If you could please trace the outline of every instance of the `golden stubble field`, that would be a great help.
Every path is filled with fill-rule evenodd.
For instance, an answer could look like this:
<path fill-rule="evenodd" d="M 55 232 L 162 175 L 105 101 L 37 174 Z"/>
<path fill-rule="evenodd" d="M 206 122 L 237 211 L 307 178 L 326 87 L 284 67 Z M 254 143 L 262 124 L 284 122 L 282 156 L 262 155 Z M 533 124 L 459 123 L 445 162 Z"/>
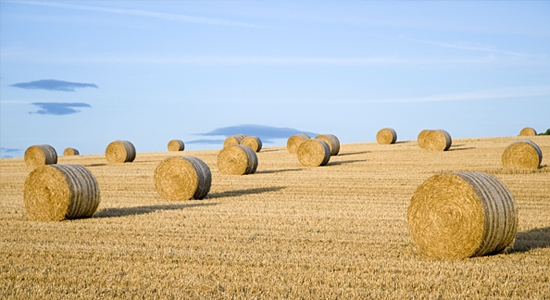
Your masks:
<path fill-rule="evenodd" d="M 23 203 L 23 184 L 31 169 L 27 168 L 22 158 L 0 159 L 0 299 L 143 298 L 154 299 L 209 298 L 407 298 L 550 299 L 550 136 L 538 136 L 529 138 L 539 145 L 543 153 L 542 167 L 536 171 L 515 171 L 502 169 L 501 156 L 506 146 L 521 137 L 455 139 L 449 152 L 429 152 L 419 148 L 415 140 L 391 145 L 380 145 L 375 143 L 343 144 L 339 156 L 333 156 L 327 166 L 314 168 L 301 167 L 295 155 L 288 153 L 285 147 L 267 147 L 258 154 L 259 165 L 256 174 L 241 176 L 221 175 L 216 165 L 218 150 L 201 151 L 138 153 L 134 163 L 108 164 L 103 154 L 59 158 L 59 164 L 79 164 L 87 167 L 97 179 L 101 192 L 101 203 L 94 218 L 55 222 L 29 222 Z M 450 171 L 478 171 L 492 174 L 505 184 L 515 198 L 519 216 L 518 232 L 514 247 L 505 253 L 461 260 L 443 260 L 428 258 L 417 252 L 408 231 L 406 216 L 409 201 L 417 186 L 432 175 Z M 205 200 L 167 201 L 158 197 L 153 184 L 153 172 L 159 161 L 174 155 L 196 156 L 207 163 L 212 171 L 212 187 Z"/>

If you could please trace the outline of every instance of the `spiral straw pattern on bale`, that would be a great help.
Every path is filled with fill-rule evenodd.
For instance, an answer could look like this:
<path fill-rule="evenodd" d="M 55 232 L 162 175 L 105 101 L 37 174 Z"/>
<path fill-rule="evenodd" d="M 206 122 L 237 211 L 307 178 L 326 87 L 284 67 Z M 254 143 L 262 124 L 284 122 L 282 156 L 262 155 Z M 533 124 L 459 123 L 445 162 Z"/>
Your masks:
<path fill-rule="evenodd" d="M 542 161 L 542 153 L 540 148 L 535 143 L 530 140 L 523 139 L 515 142 L 511 144 L 507 147 L 503 153 L 502 158 L 502 162 L 504 167 L 520 169 L 528 169 L 535 170 L 539 168 Z"/>
<path fill-rule="evenodd" d="M 32 171 L 28 176 L 24 184 L 24 199 L 25 207 L 30 216 L 30 220 L 43 221 L 59 221 L 65 219 L 88 218 L 93 216 L 99 206 L 100 200 L 100 193 L 97 181 L 91 172 L 83 166 L 77 165 L 51 165 L 49 166 L 41 166 Z"/>
<path fill-rule="evenodd" d="M 168 143 L 168 147 L 167 145 L 169 151 L 184 151 L 184 145 L 183 141 L 175 139 L 176 140 L 172 140 Z"/>
<path fill-rule="evenodd" d="M 420 132 L 417 137 L 417 142 L 420 148 L 425 148 L 425 139 L 426 137 L 432 130 L 425 129 Z"/>
<path fill-rule="evenodd" d="M 136 151 L 134 146 L 131 142 L 122 140 L 118 140 L 109 144 L 106 149 L 105 154 L 106 158 L 109 163 L 118 163 L 133 162 L 136 155 Z"/>
<path fill-rule="evenodd" d="M 162 198 L 170 200 L 177 200 L 202 199 L 206 197 L 210 189 L 212 180 L 210 169 L 203 161 L 194 157 L 184 156 L 182 157 L 176 157 L 168 158 L 158 164 L 154 172 L 154 184 L 157 192 Z"/>
<path fill-rule="evenodd" d="M 249 146 L 250 147 L 256 152 L 260 152 L 260 151 L 262 147 L 262 143 L 260 139 L 256 136 L 248 136 L 243 139 L 240 144 L 243 145 Z"/>
<path fill-rule="evenodd" d="M 246 137 L 244 134 L 241 134 L 237 135 L 231 136 L 225 139 L 224 144 L 224 148 L 233 145 L 237 145 L 241 144 L 242 140 Z"/>
<path fill-rule="evenodd" d="M 446 258 L 464 258 L 489 254 L 500 252 L 514 243 L 517 227 L 517 210 L 513 198 L 508 190 L 496 177 L 483 173 L 474 172 L 464 173 L 459 172 L 433 176 L 429 178 L 419 186 L 412 196 L 407 215 L 409 230 L 412 237 L 421 252 L 431 257 Z"/>
<path fill-rule="evenodd" d="M 452 144 L 452 140 L 450 135 L 447 131 L 443 130 L 432 130 L 425 136 L 423 145 L 426 150 L 433 151 L 445 151 L 450 148 Z"/>
<path fill-rule="evenodd" d="M 325 141 L 328 145 L 330 149 L 330 155 L 336 155 L 339 153 L 340 149 L 340 143 L 338 139 L 335 135 L 331 134 L 323 134 L 318 136 L 314 138 L 317 139 Z"/>
<path fill-rule="evenodd" d="M 66 148 L 63 153 L 63 156 L 70 156 L 79 155 L 79 151 L 77 149 L 73 148 Z"/>
<path fill-rule="evenodd" d="M 396 132 L 394 129 L 390 128 L 384 128 L 379 131 L 376 136 L 377 142 L 380 144 L 392 144 L 396 142 L 397 136 Z"/>
<path fill-rule="evenodd" d="M 289 152 L 290 153 L 297 153 L 298 148 L 303 141 L 311 139 L 310 138 L 310 136 L 306 134 L 296 134 L 298 135 L 291 136 L 287 141 L 287 149 Z"/>
<path fill-rule="evenodd" d="M 252 174 L 256 171 L 258 164 L 258 159 L 256 154 L 253 149 L 247 146 L 243 145 L 232 145 L 222 149 L 218 155 L 217 162 L 219 170 L 222 174 L 231 175 L 239 175 Z"/>
<path fill-rule="evenodd" d="M 537 135 L 536 131 L 532 128 L 528 127 L 521 129 L 519 136 L 535 136 Z"/>
<path fill-rule="evenodd" d="M 331 156 L 330 152 L 330 148 L 328 144 L 323 140 L 317 139 L 310 139 L 301 143 L 298 149 L 297 154 L 298 158 L 300 162 L 303 166 L 312 167 L 322 166 L 326 165 L 329 161 Z"/>
<path fill-rule="evenodd" d="M 24 160 L 27 166 L 33 168 L 43 165 L 47 165 L 56 164 L 58 160 L 57 152 L 55 150 L 52 146 L 44 144 L 45 145 L 35 145 L 28 148 L 25 152 L 24 156 Z"/>

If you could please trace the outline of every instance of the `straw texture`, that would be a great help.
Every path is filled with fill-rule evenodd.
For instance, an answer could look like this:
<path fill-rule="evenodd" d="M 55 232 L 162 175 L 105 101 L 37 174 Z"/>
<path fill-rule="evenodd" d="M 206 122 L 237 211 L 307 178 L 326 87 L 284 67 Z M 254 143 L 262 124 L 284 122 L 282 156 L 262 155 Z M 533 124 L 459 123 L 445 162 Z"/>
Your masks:
<path fill-rule="evenodd" d="M 330 152 L 330 148 L 328 144 L 323 140 L 317 139 L 310 139 L 301 143 L 298 149 L 297 154 L 298 158 L 300 162 L 303 166 L 312 167 L 322 166 L 326 165 L 329 161 L 331 156 Z"/>
<path fill-rule="evenodd" d="M 35 145 L 28 148 L 25 152 L 24 156 L 24 160 L 27 166 L 33 168 L 43 165 L 57 164 L 58 157 L 55 150 L 52 146 L 43 144 L 45 145 Z"/>
<path fill-rule="evenodd" d="M 536 131 L 532 128 L 528 127 L 521 129 L 519 136 L 535 136 L 537 135 Z"/>
<path fill-rule="evenodd" d="M 105 154 L 106 158 L 109 163 L 120 163 L 131 162 L 135 159 L 136 153 L 134 145 L 128 141 L 118 140 L 109 144 L 106 149 Z"/>
<path fill-rule="evenodd" d="M 169 151 L 184 151 L 184 145 L 183 141 L 175 139 L 176 140 L 172 140 L 168 143 L 168 147 L 167 145 Z"/>
<path fill-rule="evenodd" d="M 336 155 L 339 153 L 340 147 L 340 143 L 338 139 L 335 135 L 329 134 L 323 134 L 316 137 L 314 138 L 325 141 L 328 145 L 330 149 L 330 155 Z"/>
<path fill-rule="evenodd" d="M 260 152 L 260 151 L 262 147 L 262 143 L 260 139 L 256 136 L 247 136 L 249 137 L 245 137 L 241 142 L 241 145 L 245 145 L 250 147 L 251 148 L 256 152 Z"/>
<path fill-rule="evenodd" d="M 233 145 L 237 145 L 241 144 L 241 142 L 246 136 L 243 134 L 239 134 L 237 135 L 231 136 L 225 139 L 224 144 L 224 148 Z"/>
<path fill-rule="evenodd" d="M 513 198 L 507 189 L 496 177 L 484 173 L 472 172 L 470 173 L 451 173 L 432 176 L 419 186 L 412 196 L 408 210 L 407 217 L 410 234 L 421 252 L 429 256 L 441 258 L 464 258 L 489 254 L 500 252 L 514 243 L 517 227 L 517 210 Z"/>
<path fill-rule="evenodd" d="M 96 180 L 92 173 L 84 167 L 79 165 L 52 165 L 48 166 L 41 166 L 32 171 L 28 176 L 24 184 L 24 203 L 31 220 L 42 221 L 59 221 L 64 219 L 87 218 L 92 217 L 99 205 L 100 201 L 100 194 L 98 185 Z"/>
<path fill-rule="evenodd" d="M 432 130 L 424 137 L 424 141 L 423 143 L 424 149 L 431 151 L 445 151 L 450 148 L 452 144 L 452 140 L 450 135 L 447 131 L 443 130 Z"/>
<path fill-rule="evenodd" d="M 210 189 L 212 180 L 210 169 L 203 161 L 194 157 L 184 156 L 182 157 L 174 157 L 166 159 L 158 164 L 154 172 L 154 184 L 157 192 L 162 198 L 170 200 L 177 200 L 202 199 L 206 197 Z"/>
<path fill-rule="evenodd" d="M 79 151 L 77 149 L 73 148 L 66 148 L 63 153 L 63 156 L 70 156 L 79 155 Z"/>
<path fill-rule="evenodd" d="M 298 135 L 291 136 L 287 141 L 287 149 L 289 152 L 290 153 L 297 153 L 298 148 L 303 141 L 311 139 L 310 138 L 310 136 L 306 134 L 296 134 Z"/>
<path fill-rule="evenodd" d="M 425 139 L 426 137 L 432 130 L 425 129 L 420 132 L 417 137 L 417 142 L 420 148 L 425 148 Z"/>
<path fill-rule="evenodd" d="M 385 128 L 380 130 L 377 134 L 376 138 L 378 143 L 381 144 L 392 144 L 396 142 L 397 136 L 397 135 L 394 129 L 390 128 Z"/>
<path fill-rule="evenodd" d="M 519 169 L 528 169 L 535 170 L 539 168 L 542 161 L 542 153 L 538 145 L 529 140 L 523 139 L 515 142 L 511 144 L 507 147 L 503 153 L 502 158 L 502 162 L 504 167 Z"/>
<path fill-rule="evenodd" d="M 256 171 L 258 164 L 258 160 L 256 154 L 253 149 L 247 146 L 243 145 L 232 145 L 222 149 L 218 155 L 217 162 L 219 170 L 222 174 L 231 175 L 241 175 L 252 174 Z"/>

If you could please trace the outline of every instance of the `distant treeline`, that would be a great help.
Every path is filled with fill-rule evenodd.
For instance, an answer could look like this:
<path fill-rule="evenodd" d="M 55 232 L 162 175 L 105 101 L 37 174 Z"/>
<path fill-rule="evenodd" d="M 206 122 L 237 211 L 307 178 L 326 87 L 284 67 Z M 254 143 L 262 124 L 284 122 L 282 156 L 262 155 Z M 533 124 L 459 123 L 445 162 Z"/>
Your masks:
<path fill-rule="evenodd" d="M 547 132 L 537 134 L 540 135 L 550 135 L 550 128 L 545 131 Z"/>

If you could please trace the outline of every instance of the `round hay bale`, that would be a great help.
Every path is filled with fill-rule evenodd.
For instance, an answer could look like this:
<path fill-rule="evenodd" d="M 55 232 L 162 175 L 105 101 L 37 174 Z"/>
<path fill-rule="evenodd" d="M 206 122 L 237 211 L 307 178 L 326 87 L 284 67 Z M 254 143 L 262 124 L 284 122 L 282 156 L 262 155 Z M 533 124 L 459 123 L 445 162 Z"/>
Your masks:
<path fill-rule="evenodd" d="M 535 136 L 537 135 L 536 131 L 532 128 L 528 127 L 521 129 L 519 136 Z"/>
<path fill-rule="evenodd" d="M 239 138 L 243 139 L 247 136 L 244 134 L 238 134 L 233 136 L 241 137 Z"/>
<path fill-rule="evenodd" d="M 329 161 L 331 156 L 330 152 L 330 148 L 327 142 L 323 140 L 317 139 L 310 139 L 302 142 L 298 148 L 297 153 L 298 158 L 300 162 L 303 166 L 312 167 L 322 166 L 326 165 Z"/>
<path fill-rule="evenodd" d="M 25 207 L 30 216 L 30 220 L 41 221 L 59 221 L 65 219 L 88 218 L 93 216 L 99 206 L 100 200 L 100 193 L 98 184 L 92 173 L 84 167 L 79 165 L 51 165 L 49 166 L 41 166 L 32 171 L 25 180 L 24 187 L 24 199 Z"/>
<path fill-rule="evenodd" d="M 291 136 L 287 141 L 287 149 L 289 152 L 290 153 L 297 153 L 298 148 L 303 141 L 311 139 L 310 138 L 310 136 L 306 134 L 296 134 L 298 135 Z"/>
<path fill-rule="evenodd" d="M 417 142 L 420 148 L 425 148 L 425 140 L 426 136 L 433 130 L 429 130 L 425 129 L 426 130 L 423 130 L 419 133 L 417 138 Z"/>
<path fill-rule="evenodd" d="M 529 169 L 534 170 L 538 169 L 542 161 L 542 153 L 538 145 L 533 142 L 529 140 L 522 139 L 515 142 L 511 144 L 507 147 L 503 153 L 502 158 L 502 162 L 504 167 L 520 169 Z"/>
<path fill-rule="evenodd" d="M 397 136 L 397 135 L 394 129 L 390 128 L 385 128 L 380 130 L 377 134 L 376 138 L 378 143 L 381 144 L 392 144 L 396 142 Z"/>
<path fill-rule="evenodd" d="M 505 186 L 495 177 L 484 173 L 472 172 L 470 173 L 451 173 L 440 175 L 434 175 L 421 184 L 414 193 L 411 199 L 407 215 L 409 230 L 412 237 L 420 251 L 431 257 L 446 258 L 464 258 L 489 254 L 500 252 L 514 243 L 517 227 L 517 210 L 512 196 Z"/>
<path fill-rule="evenodd" d="M 176 140 L 172 140 L 168 143 L 168 147 L 167 145 L 169 151 L 183 151 L 184 149 L 184 145 L 183 141 L 175 139 Z"/>
<path fill-rule="evenodd" d="M 224 148 L 233 145 L 239 145 L 244 138 L 242 134 L 238 135 L 231 136 L 225 139 L 224 144 Z"/>
<path fill-rule="evenodd" d="M 33 168 L 43 165 L 57 164 L 58 157 L 55 150 L 52 146 L 44 144 L 45 145 L 35 145 L 28 148 L 25 152 L 24 156 L 24 160 L 27 166 Z"/>
<path fill-rule="evenodd" d="M 105 154 L 106 158 L 109 163 L 120 163 L 131 162 L 135 159 L 136 153 L 134 145 L 130 141 L 118 140 L 109 144 L 106 149 Z"/>
<path fill-rule="evenodd" d="M 260 151 L 262 147 L 262 143 L 260 139 L 258 137 L 254 136 L 248 136 L 241 140 L 241 145 L 245 145 L 250 147 L 251 148 L 256 152 L 260 152 Z"/>
<path fill-rule="evenodd" d="M 154 184 L 157 192 L 162 198 L 170 200 L 177 200 L 202 199 L 206 197 L 210 189 L 212 180 L 210 169 L 203 161 L 194 157 L 184 156 L 182 157 L 174 157 L 166 159 L 158 164 L 154 172 Z"/>
<path fill-rule="evenodd" d="M 73 148 L 66 148 L 63 153 L 63 156 L 70 156 L 79 155 L 79 151 L 77 149 Z"/>
<path fill-rule="evenodd" d="M 256 154 L 253 149 L 247 146 L 243 145 L 232 145 L 222 149 L 218 155 L 217 162 L 219 169 L 222 174 L 231 175 L 239 175 L 252 174 L 256 171 L 258 164 L 258 160 Z"/>
<path fill-rule="evenodd" d="M 324 134 L 316 137 L 314 138 L 325 141 L 328 145 L 330 149 L 330 154 L 332 155 L 336 155 L 339 153 L 340 147 L 340 143 L 338 139 L 335 135 L 329 134 Z"/>
<path fill-rule="evenodd" d="M 432 130 L 425 136 L 423 145 L 426 150 L 433 151 L 446 151 L 451 147 L 452 141 L 451 137 L 447 131 L 443 130 Z"/>

